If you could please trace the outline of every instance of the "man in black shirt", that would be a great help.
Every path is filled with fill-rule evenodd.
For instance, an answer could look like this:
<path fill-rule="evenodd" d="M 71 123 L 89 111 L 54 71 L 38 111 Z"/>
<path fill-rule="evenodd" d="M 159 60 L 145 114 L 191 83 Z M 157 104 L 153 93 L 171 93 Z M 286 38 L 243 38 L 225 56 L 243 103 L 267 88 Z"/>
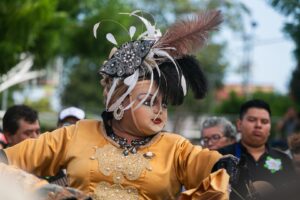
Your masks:
<path fill-rule="evenodd" d="M 256 100 L 251 100 L 243 104 L 240 109 L 239 118 L 237 122 L 237 126 L 238 130 L 241 134 L 241 141 L 225 147 L 218 151 L 224 155 L 231 154 L 240 159 L 240 179 L 238 184 L 232 186 L 231 199 L 257 199 L 257 197 L 250 197 L 257 192 L 261 195 L 260 190 L 264 192 L 268 192 L 279 189 L 286 186 L 291 181 L 295 175 L 290 158 L 284 153 L 279 150 L 273 149 L 267 145 L 267 141 L 270 134 L 271 126 L 271 111 L 269 106 L 265 101 L 254 99 Z"/>

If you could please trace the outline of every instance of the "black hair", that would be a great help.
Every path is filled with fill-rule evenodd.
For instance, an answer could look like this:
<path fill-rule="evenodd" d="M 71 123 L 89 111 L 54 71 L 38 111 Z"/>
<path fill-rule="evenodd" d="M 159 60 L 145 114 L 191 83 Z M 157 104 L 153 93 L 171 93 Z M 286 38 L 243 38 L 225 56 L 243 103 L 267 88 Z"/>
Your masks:
<path fill-rule="evenodd" d="M 266 110 L 269 114 L 271 117 L 271 111 L 270 107 L 268 103 L 260 99 L 252 99 L 254 100 L 250 100 L 242 104 L 240 108 L 239 117 L 241 119 L 243 118 L 245 114 L 248 110 L 248 109 L 253 108 L 258 108 Z"/>
<path fill-rule="evenodd" d="M 27 122 L 32 123 L 33 123 L 38 120 L 38 112 L 33 109 L 25 105 L 14 105 L 8 109 L 4 115 L 3 120 L 3 132 L 5 133 L 9 133 L 10 135 L 14 135 L 17 131 L 19 128 L 19 121 L 22 119 Z"/>
<path fill-rule="evenodd" d="M 155 67 L 153 70 L 154 79 L 163 95 L 163 101 L 172 105 L 181 105 L 184 99 L 184 95 L 181 83 L 182 81 L 182 75 L 185 77 L 187 89 L 191 88 L 193 92 L 196 99 L 202 99 L 206 95 L 207 91 L 207 81 L 203 71 L 202 70 L 199 63 L 195 57 L 188 55 L 176 60 L 178 68 L 177 70 L 173 62 L 169 61 L 164 62 L 159 65 L 160 72 L 160 76 Z M 146 77 L 148 79 L 150 78 L 148 73 Z"/>

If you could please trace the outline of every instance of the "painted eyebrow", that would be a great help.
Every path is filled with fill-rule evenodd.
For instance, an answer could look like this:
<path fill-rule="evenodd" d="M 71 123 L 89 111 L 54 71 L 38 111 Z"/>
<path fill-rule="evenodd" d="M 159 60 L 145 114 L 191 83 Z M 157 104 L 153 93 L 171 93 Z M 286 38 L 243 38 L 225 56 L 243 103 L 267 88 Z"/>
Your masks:
<path fill-rule="evenodd" d="M 143 95 L 147 95 L 147 93 L 142 93 L 138 95 L 137 98 L 139 98 Z M 154 94 L 149 94 L 147 98 L 151 97 L 152 99 L 153 95 Z"/>

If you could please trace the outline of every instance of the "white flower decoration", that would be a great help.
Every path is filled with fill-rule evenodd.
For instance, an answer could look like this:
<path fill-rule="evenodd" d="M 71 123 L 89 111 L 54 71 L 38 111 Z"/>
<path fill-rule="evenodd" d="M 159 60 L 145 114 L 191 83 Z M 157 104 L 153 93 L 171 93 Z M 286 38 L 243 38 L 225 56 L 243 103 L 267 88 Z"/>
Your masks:
<path fill-rule="evenodd" d="M 269 156 L 268 156 L 265 162 L 264 167 L 270 170 L 272 174 L 273 173 L 274 173 L 282 169 L 282 163 L 280 159 L 275 159 Z"/>

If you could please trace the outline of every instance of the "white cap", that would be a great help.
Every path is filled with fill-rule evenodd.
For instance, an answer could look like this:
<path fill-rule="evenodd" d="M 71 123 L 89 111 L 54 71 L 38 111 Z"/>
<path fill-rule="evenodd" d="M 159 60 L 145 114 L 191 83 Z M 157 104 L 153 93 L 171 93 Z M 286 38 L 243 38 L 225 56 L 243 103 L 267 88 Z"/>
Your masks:
<path fill-rule="evenodd" d="M 67 108 L 66 108 L 60 112 L 59 116 L 59 120 L 62 120 L 66 118 L 67 117 L 74 117 L 80 120 L 85 118 L 85 113 L 82 109 L 75 107 L 69 107 Z"/>

